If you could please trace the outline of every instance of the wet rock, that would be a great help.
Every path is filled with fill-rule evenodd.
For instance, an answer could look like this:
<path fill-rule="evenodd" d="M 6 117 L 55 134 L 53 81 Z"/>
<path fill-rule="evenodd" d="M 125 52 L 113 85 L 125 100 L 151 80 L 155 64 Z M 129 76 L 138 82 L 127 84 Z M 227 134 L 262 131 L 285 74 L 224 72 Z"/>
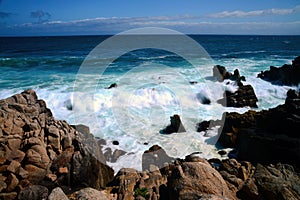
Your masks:
<path fill-rule="evenodd" d="M 257 75 L 257 77 L 270 82 L 273 84 L 280 85 L 295 85 L 297 86 L 300 82 L 300 56 L 297 56 L 292 62 L 292 64 L 286 64 L 280 67 L 278 67 L 270 66 L 270 69 L 265 71 L 263 71 Z"/>
<path fill-rule="evenodd" d="M 186 132 L 186 131 L 182 123 L 179 115 L 176 114 L 170 117 L 171 124 L 167 126 L 163 131 L 162 129 L 162 133 L 166 134 L 177 133 Z"/>
<path fill-rule="evenodd" d="M 108 87 L 105 89 L 111 89 L 117 87 L 117 85 L 118 84 L 114 83 L 112 84 Z"/>
<path fill-rule="evenodd" d="M 215 77 L 219 82 L 223 82 L 225 79 L 229 79 L 238 83 L 236 84 L 241 84 L 241 81 L 246 81 L 245 77 L 244 76 L 240 76 L 239 70 L 237 69 L 235 69 L 233 74 L 229 72 L 227 72 L 226 68 L 223 66 L 217 65 L 213 67 L 213 77 Z"/>
<path fill-rule="evenodd" d="M 259 107 L 257 105 L 258 100 L 254 91 L 253 87 L 250 85 L 240 85 L 237 91 L 233 93 L 229 91 L 226 91 L 223 98 L 217 101 L 219 103 L 227 107 L 245 107 L 247 106 L 255 108 Z"/>

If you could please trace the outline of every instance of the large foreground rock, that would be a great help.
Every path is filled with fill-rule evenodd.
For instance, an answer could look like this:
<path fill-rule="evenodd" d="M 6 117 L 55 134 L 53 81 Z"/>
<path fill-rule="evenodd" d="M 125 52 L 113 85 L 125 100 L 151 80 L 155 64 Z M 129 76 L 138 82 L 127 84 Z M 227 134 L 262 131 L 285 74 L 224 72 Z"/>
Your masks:
<path fill-rule="evenodd" d="M 286 64 L 280 67 L 278 67 L 270 66 L 270 70 L 263 71 L 257 75 L 257 77 L 270 82 L 273 84 L 280 85 L 295 85 L 297 86 L 300 82 L 300 56 L 297 56 L 292 62 L 292 64 Z"/>
<path fill-rule="evenodd" d="M 212 168 L 208 162 L 184 162 L 183 164 L 177 165 L 168 179 L 168 183 L 169 199 L 179 199 L 184 200 L 197 199 L 201 199 L 204 197 L 208 197 L 212 194 L 215 198 L 224 199 L 235 199 L 235 195 L 230 192 L 226 183 L 223 179 L 219 172 Z"/>
<path fill-rule="evenodd" d="M 0 183 L 4 182 L 6 184 L 0 184 L 2 193 L 7 193 L 16 192 L 22 194 L 32 193 L 32 189 L 31 185 L 41 185 L 51 189 L 57 186 L 65 186 L 71 188 L 89 186 L 97 189 L 105 186 L 113 177 L 113 170 L 105 164 L 105 160 L 98 144 L 93 135 L 86 131 L 79 132 L 64 121 L 59 120 L 55 120 L 50 110 L 46 107 L 46 103 L 42 100 L 38 99 L 36 93 L 32 90 L 28 90 L 21 93 L 0 101 L 0 169 Z M 83 126 L 78 126 L 79 130 L 89 130 Z M 29 195 L 22 195 L 25 197 Z"/>

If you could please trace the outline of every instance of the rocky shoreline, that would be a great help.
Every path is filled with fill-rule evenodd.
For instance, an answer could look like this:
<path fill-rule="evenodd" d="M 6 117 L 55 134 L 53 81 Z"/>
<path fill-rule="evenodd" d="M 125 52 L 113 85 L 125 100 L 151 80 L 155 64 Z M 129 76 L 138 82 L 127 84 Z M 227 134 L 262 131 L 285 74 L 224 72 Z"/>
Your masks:
<path fill-rule="evenodd" d="M 143 172 L 132 169 L 122 169 L 116 173 L 105 162 L 115 159 L 124 152 L 112 152 L 108 155 L 103 152 L 102 148 L 105 141 L 96 138 L 90 133 L 89 128 L 83 125 L 70 125 L 64 121 L 55 119 L 43 100 L 39 100 L 34 90 L 27 90 L 21 93 L 0 101 L 0 199 L 95 199 L 137 199 L 141 200 L 146 199 L 234 199 L 300 199 L 300 173 L 299 169 L 300 157 L 300 96 L 298 91 L 289 90 L 284 104 L 271 109 L 258 112 L 250 111 L 243 114 L 229 113 L 224 113 L 225 123 L 219 141 L 223 147 L 233 147 L 239 152 L 237 157 L 223 160 L 215 159 L 206 160 L 196 153 L 188 155 L 183 159 L 169 157 L 161 147 L 155 145 L 145 152 L 143 156 Z M 213 70 L 222 69 L 224 77 L 218 77 L 219 82 L 225 79 L 235 80 L 240 88 L 244 88 L 242 82 L 245 78 L 240 76 L 238 70 L 231 74 L 226 72 L 225 68 L 219 67 Z M 205 131 L 209 128 L 209 124 L 218 125 L 219 121 L 206 121 L 198 124 L 198 131 Z M 251 93 L 252 101 L 243 101 L 240 106 L 248 106 L 253 107 L 256 97 Z M 243 100 L 239 96 L 250 93 L 240 92 L 229 97 Z M 173 118 L 174 129 L 179 130 L 181 123 Z M 239 106 L 235 104 L 226 106 Z"/>

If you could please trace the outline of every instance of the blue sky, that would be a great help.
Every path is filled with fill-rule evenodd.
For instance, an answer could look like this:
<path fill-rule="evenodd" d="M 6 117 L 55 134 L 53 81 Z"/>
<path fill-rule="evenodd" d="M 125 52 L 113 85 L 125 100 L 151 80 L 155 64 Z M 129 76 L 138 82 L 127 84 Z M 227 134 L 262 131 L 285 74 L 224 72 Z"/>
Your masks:
<path fill-rule="evenodd" d="M 148 27 L 159 27 L 170 28 L 184 33 L 193 34 L 233 34 L 300 35 L 300 0 L 195 0 L 126 0 L 15 0 L 0 0 L 0 36 L 31 35 L 82 35 L 113 34 L 133 28 Z"/>

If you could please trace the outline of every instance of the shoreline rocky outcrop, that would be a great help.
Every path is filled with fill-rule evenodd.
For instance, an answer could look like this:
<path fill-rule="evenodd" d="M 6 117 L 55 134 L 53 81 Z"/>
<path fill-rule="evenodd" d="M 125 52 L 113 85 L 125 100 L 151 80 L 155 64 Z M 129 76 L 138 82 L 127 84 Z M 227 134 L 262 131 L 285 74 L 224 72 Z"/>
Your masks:
<path fill-rule="evenodd" d="M 262 71 L 257 75 L 257 77 L 276 85 L 284 85 L 293 86 L 291 85 L 297 86 L 300 82 L 300 56 L 297 56 L 292 62 L 292 64 L 284 64 L 283 66 L 279 67 L 270 66 L 270 70 Z"/>
<path fill-rule="evenodd" d="M 5 199 L 18 196 L 21 199 L 30 199 L 29 193 L 33 195 L 31 199 L 39 199 L 55 187 L 62 187 L 66 193 L 71 192 L 73 189 L 88 186 L 97 189 L 104 188 L 108 182 L 112 180 L 114 173 L 112 169 L 106 165 L 106 161 L 95 138 L 89 131 L 88 127 L 81 125 L 74 128 L 62 120 L 55 120 L 50 110 L 46 107 L 46 103 L 42 100 L 38 99 L 36 93 L 32 90 L 28 90 L 21 93 L 0 101 L 0 172 L 0 199 Z M 34 186 L 38 184 L 40 188 Z"/>
<path fill-rule="evenodd" d="M 223 98 L 218 100 L 217 102 L 227 107 L 237 107 L 239 108 L 248 106 L 254 108 L 258 108 L 257 104 L 258 100 L 254 91 L 253 87 L 250 85 L 244 85 L 241 81 L 246 81 L 245 77 L 240 75 L 239 70 L 235 69 L 233 74 L 227 71 L 225 67 L 223 66 L 217 65 L 213 67 L 213 77 L 217 79 L 220 82 L 227 80 L 235 81 L 235 83 L 238 87 L 237 91 L 233 92 L 229 91 L 225 91 Z"/>
<path fill-rule="evenodd" d="M 127 199 L 152 200 L 159 199 L 163 200 L 172 199 L 255 199 L 259 200 L 270 199 L 300 199 L 300 178 L 298 169 L 290 165 L 275 162 L 271 164 L 263 164 L 233 159 L 220 160 L 216 159 L 207 160 L 200 157 L 202 155 L 196 153 L 186 156 L 185 159 L 172 158 L 159 146 L 155 145 L 145 152 L 143 156 L 143 172 L 132 169 L 122 169 L 114 176 L 113 170 L 106 164 L 107 156 L 102 152 L 105 141 L 96 139 L 90 132 L 88 127 L 81 125 L 70 125 L 64 121 L 55 119 L 43 100 L 39 100 L 34 90 L 29 90 L 0 101 L 0 199 L 94 199 Z M 297 141 L 298 136 L 297 132 L 289 132 L 294 128 L 299 129 L 299 107 L 300 97 L 297 92 L 289 91 L 287 99 L 285 104 L 276 108 L 261 112 L 248 111 L 247 116 L 235 113 L 226 115 L 230 122 L 223 128 L 229 132 L 224 133 L 224 141 L 237 145 L 240 141 L 245 127 L 253 132 L 260 131 L 257 137 L 264 131 L 275 131 L 273 137 L 285 130 L 290 133 L 283 132 Z M 261 123 L 258 129 L 252 128 L 257 126 L 261 120 L 269 122 L 267 124 Z M 250 143 L 251 150 L 257 148 L 255 143 Z M 272 120 L 266 121 L 270 118 L 274 118 L 277 125 L 272 124 Z M 201 129 L 208 128 L 207 124 L 203 123 Z M 236 132 L 236 138 L 228 133 Z M 284 125 L 285 129 L 280 129 L 280 123 Z M 286 120 L 278 117 L 283 115 Z M 300 159 L 293 157 L 297 162 Z M 264 150 L 255 150 L 259 152 Z"/>
<path fill-rule="evenodd" d="M 258 112 L 250 110 L 242 114 L 236 113 L 224 113 L 223 120 L 218 120 L 204 121 L 198 124 L 198 132 L 205 131 L 210 127 L 218 125 L 223 125 L 220 131 L 220 136 L 218 142 L 220 144 L 224 147 L 236 148 L 238 151 L 238 157 L 239 159 L 262 163 L 270 163 L 283 162 L 292 164 L 299 167 L 300 159 L 300 136 L 299 132 L 300 128 L 300 96 L 298 92 L 291 90 L 289 90 L 284 104 L 271 109 Z"/>

